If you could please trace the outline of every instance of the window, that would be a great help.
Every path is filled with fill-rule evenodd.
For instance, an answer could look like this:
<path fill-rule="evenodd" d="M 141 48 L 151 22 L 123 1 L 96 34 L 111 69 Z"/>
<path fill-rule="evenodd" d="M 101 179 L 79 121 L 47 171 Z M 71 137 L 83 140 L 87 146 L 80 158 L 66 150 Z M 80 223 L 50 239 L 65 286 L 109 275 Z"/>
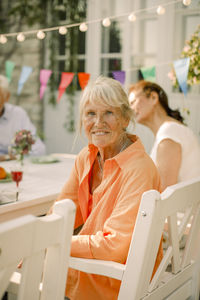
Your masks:
<path fill-rule="evenodd" d="M 55 53 L 56 66 L 55 67 L 57 75 L 57 85 L 60 81 L 62 71 L 63 72 L 72 72 L 76 73 L 85 71 L 86 47 L 86 33 L 80 31 L 78 26 L 68 28 L 68 31 L 66 35 L 57 35 L 57 39 L 55 42 L 57 46 Z M 79 23 L 86 20 L 87 0 L 77 0 L 73 1 L 59 0 L 57 6 L 58 15 L 59 23 L 61 26 L 65 24 L 72 24 Z M 76 88 L 80 89 L 76 76 L 73 83 Z"/>

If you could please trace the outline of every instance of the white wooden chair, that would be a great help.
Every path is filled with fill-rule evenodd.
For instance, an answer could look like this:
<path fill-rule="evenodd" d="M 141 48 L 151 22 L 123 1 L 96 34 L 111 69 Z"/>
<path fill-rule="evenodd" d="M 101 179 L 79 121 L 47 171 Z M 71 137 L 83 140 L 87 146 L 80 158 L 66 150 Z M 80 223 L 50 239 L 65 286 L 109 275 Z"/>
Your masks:
<path fill-rule="evenodd" d="M 131 243 L 126 264 L 124 265 L 116 262 L 99 260 L 70 257 L 69 267 L 88 273 L 98 274 L 121 280 L 121 285 L 118 297 L 119 300 L 137 300 L 141 299 L 146 300 L 159 300 L 164 299 L 171 300 L 198 299 L 198 281 L 200 250 L 200 178 L 179 184 L 167 188 L 162 194 L 154 190 L 148 191 L 143 194 Z M 169 246 L 152 280 L 151 277 L 166 218 L 168 222 Z M 185 247 L 181 252 L 179 248 L 179 241 L 186 230 L 187 232 L 187 239 Z M 176 215 L 180 212 L 184 212 L 184 216 L 180 221 Z M 187 227 L 188 223 L 190 227 Z"/>
<path fill-rule="evenodd" d="M 0 227 L 0 299 L 7 289 L 9 297 L 14 298 L 13 295 L 17 295 L 17 300 L 63 300 L 64 298 L 70 251 L 71 237 L 73 233 L 75 210 L 75 204 L 70 200 L 63 200 L 55 203 L 53 214 L 42 217 L 36 217 L 28 215 L 2 223 Z M 22 265 L 21 269 L 17 269 L 18 264 L 22 259 Z"/>

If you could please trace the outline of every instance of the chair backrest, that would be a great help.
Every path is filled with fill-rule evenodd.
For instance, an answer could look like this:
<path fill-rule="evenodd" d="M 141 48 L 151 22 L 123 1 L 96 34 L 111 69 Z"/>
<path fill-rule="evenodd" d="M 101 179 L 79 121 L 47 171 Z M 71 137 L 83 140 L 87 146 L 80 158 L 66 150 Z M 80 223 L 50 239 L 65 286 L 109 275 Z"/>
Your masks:
<path fill-rule="evenodd" d="M 71 238 L 73 231 L 75 212 L 75 204 L 70 200 L 63 200 L 55 203 L 52 215 L 37 218 L 33 216 L 28 215 L 2 223 L 0 227 L 0 299 L 9 285 L 8 291 L 12 293 L 17 293 L 17 300 L 47 300 L 63 300 L 65 291 L 66 280 L 70 250 Z M 15 282 L 9 284 L 13 272 L 18 275 L 19 281 L 19 285 Z M 15 272 L 20 261 L 22 261 L 22 266 L 19 272 Z"/>
<path fill-rule="evenodd" d="M 74 257 L 70 257 L 69 266 L 74 269 L 93 274 L 97 274 L 121 280 L 121 284 L 119 293 L 118 300 L 157 300 L 166 299 L 170 300 L 185 299 L 192 297 L 192 299 L 198 299 L 198 276 L 200 264 L 198 262 L 200 259 L 200 178 L 168 187 L 161 195 L 158 191 L 153 190 L 145 192 L 142 197 L 132 238 L 126 263 L 125 265 L 112 261 L 108 261 L 93 259 L 87 259 Z M 158 250 L 163 233 L 164 227 L 166 227 L 166 219 L 169 238 L 169 245 L 159 266 L 153 277 L 152 276 Z M 179 243 L 184 233 L 187 238 L 184 250 L 179 250 Z"/>
<path fill-rule="evenodd" d="M 125 270 L 123 276 L 118 300 L 119 299 L 140 299 L 145 296 L 147 296 L 143 299 L 164 299 L 163 291 L 159 293 L 161 287 L 165 285 L 165 294 L 170 294 L 173 290 L 172 285 L 174 284 L 174 291 L 185 282 L 190 279 L 190 285 L 194 284 L 191 279 L 197 269 L 197 262 L 200 250 L 200 178 L 195 179 L 168 187 L 162 194 L 154 190 L 146 192 L 143 195 L 130 247 Z M 151 278 L 161 238 L 166 221 L 169 239 L 169 246 L 165 252 L 161 263 L 152 280 Z M 179 250 L 179 243 L 184 233 L 187 238 L 184 250 Z M 197 280 L 189 293 L 197 293 Z M 186 299 L 186 294 L 185 297 L 173 298 L 171 299 Z M 173 277 L 173 284 L 169 282 Z M 175 285 L 175 278 L 179 278 Z M 153 294 L 157 296 L 154 298 Z"/>

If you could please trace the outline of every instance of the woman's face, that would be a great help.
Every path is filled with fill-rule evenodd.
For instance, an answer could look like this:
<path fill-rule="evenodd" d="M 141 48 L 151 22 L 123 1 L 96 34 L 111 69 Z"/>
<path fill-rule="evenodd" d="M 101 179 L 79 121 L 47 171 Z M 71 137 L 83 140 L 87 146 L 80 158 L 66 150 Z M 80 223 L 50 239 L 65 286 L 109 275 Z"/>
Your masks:
<path fill-rule="evenodd" d="M 124 118 L 119 108 L 116 108 L 102 104 L 98 103 L 93 104 L 93 103 L 88 102 L 85 107 L 83 114 L 83 126 L 89 142 L 93 144 L 99 148 L 109 148 L 114 149 L 119 143 L 124 135 L 124 130 L 128 125 L 129 121 Z"/>
<path fill-rule="evenodd" d="M 143 90 L 136 90 L 138 91 L 134 91 L 130 92 L 129 97 L 129 103 L 134 112 L 136 122 L 143 124 L 148 120 L 152 113 L 155 105 L 154 101 L 152 101 L 152 96 L 148 97 L 141 91 Z"/>

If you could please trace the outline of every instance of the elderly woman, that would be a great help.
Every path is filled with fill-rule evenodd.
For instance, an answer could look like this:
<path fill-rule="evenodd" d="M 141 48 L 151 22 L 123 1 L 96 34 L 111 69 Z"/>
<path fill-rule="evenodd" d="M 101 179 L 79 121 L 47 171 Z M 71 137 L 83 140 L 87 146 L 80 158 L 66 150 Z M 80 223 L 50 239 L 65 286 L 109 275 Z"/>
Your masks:
<path fill-rule="evenodd" d="M 71 250 L 71 255 L 76 257 L 102 259 L 125 263 L 134 226 L 142 194 L 149 189 L 159 189 L 160 182 L 157 170 L 153 162 L 145 152 L 144 148 L 137 136 L 127 134 L 126 129 L 132 117 L 132 110 L 130 109 L 127 96 L 119 82 L 111 78 L 99 77 L 95 82 L 88 84 L 83 93 L 80 104 L 80 129 L 84 128 L 89 144 L 78 155 L 70 177 L 64 186 L 58 200 L 69 198 L 75 202 L 77 209 L 75 227 L 83 226 L 79 234 L 72 237 Z M 66 292 L 66 296 L 73 300 L 116 300 L 120 285 L 120 281 L 97 275 L 87 274 L 73 270 L 69 270 Z M 159 249 L 158 255 L 155 267 L 159 264 L 163 251 Z"/>
<path fill-rule="evenodd" d="M 165 92 L 158 84 L 142 80 L 130 86 L 129 93 L 129 103 L 135 114 L 135 118 L 137 122 L 150 128 L 155 136 L 155 141 L 150 155 L 157 166 L 161 177 L 162 190 L 164 190 L 167 186 L 196 177 L 200 176 L 200 147 L 197 138 L 191 130 L 183 124 L 183 119 L 178 110 L 172 110 L 168 104 L 168 98 Z"/>

